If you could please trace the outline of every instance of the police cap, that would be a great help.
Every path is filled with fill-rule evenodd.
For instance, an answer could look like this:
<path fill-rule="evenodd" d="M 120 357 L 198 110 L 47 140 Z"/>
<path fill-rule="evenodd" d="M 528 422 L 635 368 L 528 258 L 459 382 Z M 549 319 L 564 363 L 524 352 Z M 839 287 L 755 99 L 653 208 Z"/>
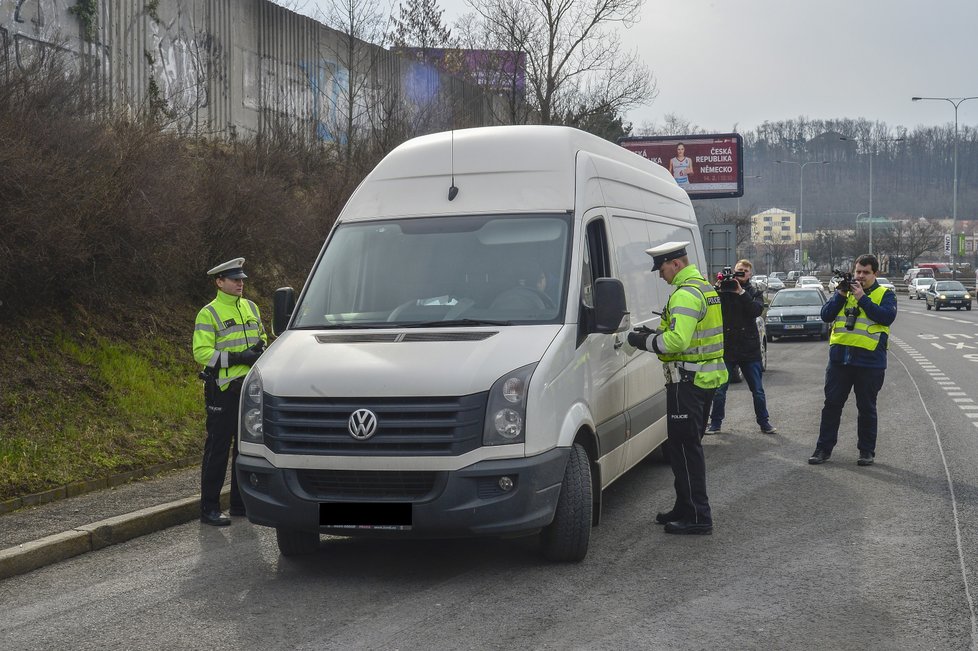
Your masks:
<path fill-rule="evenodd" d="M 653 264 L 652 271 L 658 271 L 664 262 L 683 257 L 687 255 L 686 247 L 690 244 L 687 240 L 683 242 L 669 242 L 646 250 L 645 252 L 653 258 Z"/>
<path fill-rule="evenodd" d="M 247 277 L 242 268 L 245 260 L 242 256 L 228 261 L 216 266 L 208 271 L 208 275 L 216 276 L 218 278 L 243 279 Z"/>

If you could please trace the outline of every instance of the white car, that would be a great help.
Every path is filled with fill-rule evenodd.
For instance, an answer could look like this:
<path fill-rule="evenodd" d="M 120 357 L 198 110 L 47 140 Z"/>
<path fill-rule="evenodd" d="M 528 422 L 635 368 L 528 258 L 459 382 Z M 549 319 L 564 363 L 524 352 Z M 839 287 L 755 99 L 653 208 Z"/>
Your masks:
<path fill-rule="evenodd" d="M 795 287 L 801 288 L 812 287 L 816 287 L 824 290 L 824 287 L 820 281 L 816 277 L 812 276 L 800 276 L 797 281 Z"/>
<path fill-rule="evenodd" d="M 768 286 L 767 281 L 768 277 L 765 275 L 756 275 L 751 278 L 751 282 L 754 284 L 757 289 L 763 292 L 768 290 Z"/>
<path fill-rule="evenodd" d="M 911 299 L 924 299 L 924 295 L 928 287 L 936 282 L 934 278 L 918 276 L 910 281 L 907 287 L 910 300 Z"/>
<path fill-rule="evenodd" d="M 896 289 L 892 282 L 890 282 L 888 278 L 884 277 L 877 277 L 877 282 L 879 285 L 896 293 Z"/>

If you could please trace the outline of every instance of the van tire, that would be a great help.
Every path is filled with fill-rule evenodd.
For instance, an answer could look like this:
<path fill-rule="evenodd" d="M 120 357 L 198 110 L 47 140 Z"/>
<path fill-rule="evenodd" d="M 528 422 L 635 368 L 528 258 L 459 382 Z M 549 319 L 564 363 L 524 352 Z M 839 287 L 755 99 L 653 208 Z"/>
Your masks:
<path fill-rule="evenodd" d="M 308 555 L 317 551 L 319 547 L 319 533 L 308 531 L 277 527 L 276 532 L 277 543 L 282 556 L 289 557 Z"/>
<path fill-rule="evenodd" d="M 583 560 L 587 553 L 592 522 L 593 497 L 590 465 L 587 453 L 580 444 L 573 444 L 564 474 L 553 520 L 541 533 L 541 542 L 543 554 L 548 560 L 562 562 L 577 562 Z"/>

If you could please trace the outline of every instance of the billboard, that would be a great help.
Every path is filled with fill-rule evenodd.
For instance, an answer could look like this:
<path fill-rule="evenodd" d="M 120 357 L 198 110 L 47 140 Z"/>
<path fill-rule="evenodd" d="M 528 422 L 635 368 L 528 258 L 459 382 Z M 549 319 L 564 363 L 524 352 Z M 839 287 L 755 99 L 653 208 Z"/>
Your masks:
<path fill-rule="evenodd" d="M 743 196 L 743 140 L 739 133 L 724 134 L 703 134 L 683 136 L 649 136 L 621 138 L 618 142 L 621 146 L 665 167 L 673 176 L 679 186 L 686 190 L 691 199 L 726 198 Z"/>

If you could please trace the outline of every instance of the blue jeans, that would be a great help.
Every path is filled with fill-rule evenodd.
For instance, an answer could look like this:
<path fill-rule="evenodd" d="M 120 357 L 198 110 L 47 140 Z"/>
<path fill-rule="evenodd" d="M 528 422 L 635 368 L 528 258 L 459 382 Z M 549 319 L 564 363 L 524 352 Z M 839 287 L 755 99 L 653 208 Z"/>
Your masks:
<path fill-rule="evenodd" d="M 752 394 L 754 411 L 757 423 L 762 427 L 769 424 L 769 415 L 766 404 L 766 399 L 762 382 L 762 365 L 760 361 L 747 361 L 743 362 L 726 362 L 728 373 L 732 374 L 734 366 L 739 366 L 744 379 Z M 712 414 L 709 422 L 715 425 L 720 425 L 725 416 L 725 405 L 726 395 L 729 384 L 728 382 L 717 389 L 713 400 Z"/>
<path fill-rule="evenodd" d="M 821 416 L 819 436 L 816 446 L 830 453 L 837 442 L 842 411 L 850 393 L 854 390 L 858 412 L 857 419 L 858 450 L 875 454 L 878 421 L 877 410 L 877 395 L 883 384 L 886 369 L 861 367 L 830 363 L 825 372 L 825 401 Z"/>

